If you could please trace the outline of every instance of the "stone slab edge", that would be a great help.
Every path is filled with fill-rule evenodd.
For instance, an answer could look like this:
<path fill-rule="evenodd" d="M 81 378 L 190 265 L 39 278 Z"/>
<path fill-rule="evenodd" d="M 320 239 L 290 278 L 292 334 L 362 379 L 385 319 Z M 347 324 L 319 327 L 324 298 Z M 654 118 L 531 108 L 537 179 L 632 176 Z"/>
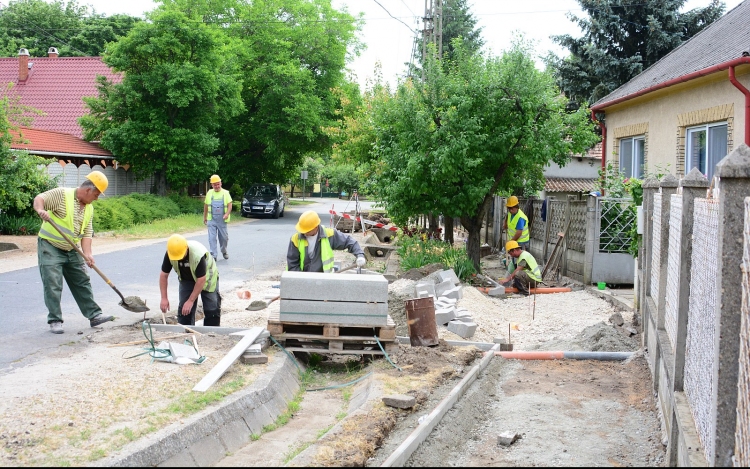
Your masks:
<path fill-rule="evenodd" d="M 225 427 L 247 427 L 245 421 L 254 419 L 257 413 L 270 411 L 273 421 L 280 414 L 300 387 L 297 368 L 292 360 L 282 353 L 281 357 L 269 362 L 267 371 L 248 387 L 227 397 L 216 406 L 211 407 L 184 419 L 128 445 L 114 455 L 101 459 L 92 465 L 98 466 L 121 467 L 137 467 L 158 466 L 170 460 L 190 458 L 195 466 L 200 464 L 190 455 L 200 451 L 202 465 L 216 463 L 230 451 L 236 450 L 236 442 L 227 442 L 220 439 Z M 218 437 L 221 444 L 211 446 L 213 454 L 205 454 L 207 438 Z M 253 429 L 247 428 L 248 441 Z"/>
<path fill-rule="evenodd" d="M 486 355 L 482 359 L 479 364 L 473 367 L 461 381 L 405 440 L 381 465 L 383 467 L 403 467 L 408 459 L 419 446 L 439 423 L 443 417 L 453 406 L 473 383 L 477 378 L 479 373 L 485 369 L 494 356 L 494 352 L 500 350 L 500 344 L 495 344 Z"/>
<path fill-rule="evenodd" d="M 586 287 L 585 290 L 593 295 L 606 301 L 616 308 L 624 311 L 633 312 L 634 310 L 633 305 L 627 301 L 613 294 L 600 291 L 596 288 L 590 287 Z"/>

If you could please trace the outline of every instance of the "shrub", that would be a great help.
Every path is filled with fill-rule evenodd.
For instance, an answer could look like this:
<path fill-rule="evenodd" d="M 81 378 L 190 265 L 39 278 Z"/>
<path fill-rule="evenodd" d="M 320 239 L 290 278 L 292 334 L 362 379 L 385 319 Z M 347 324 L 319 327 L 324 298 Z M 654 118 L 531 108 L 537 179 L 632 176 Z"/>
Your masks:
<path fill-rule="evenodd" d="M 180 213 L 187 214 L 203 214 L 204 199 L 176 193 L 172 193 L 167 197 L 178 206 Z"/>
<path fill-rule="evenodd" d="M 7 235 L 36 235 L 41 227 L 42 221 L 38 216 L 34 215 L 17 216 L 4 214 L 0 214 L 0 234 Z"/>
<path fill-rule="evenodd" d="M 400 264 L 403 270 L 408 270 L 414 268 L 418 268 L 430 264 L 439 263 L 443 264 L 446 268 L 451 268 L 461 280 L 465 281 L 469 280 L 472 275 L 476 273 L 473 263 L 466 252 L 465 248 L 455 248 L 450 246 L 444 242 L 428 239 L 422 239 L 419 237 L 400 236 L 397 242 L 399 246 L 397 251 L 400 257 Z"/>
<path fill-rule="evenodd" d="M 161 197 L 151 194 L 130 194 L 122 197 L 109 197 L 100 199 L 94 202 L 94 225 L 95 231 L 106 231 L 125 228 L 140 223 L 149 223 L 155 220 L 179 215 L 181 210 L 178 204 L 168 197 Z"/>

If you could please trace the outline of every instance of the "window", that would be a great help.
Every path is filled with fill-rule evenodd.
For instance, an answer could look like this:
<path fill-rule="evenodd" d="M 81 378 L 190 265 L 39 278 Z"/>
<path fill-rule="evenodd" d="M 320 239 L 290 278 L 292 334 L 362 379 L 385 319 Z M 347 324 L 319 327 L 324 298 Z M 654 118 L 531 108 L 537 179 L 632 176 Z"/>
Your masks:
<path fill-rule="evenodd" d="M 624 138 L 620 140 L 619 158 L 620 172 L 626 177 L 642 178 L 644 171 L 644 160 L 645 140 L 645 136 Z"/>
<path fill-rule="evenodd" d="M 686 174 L 695 167 L 710 179 L 713 177 L 715 166 L 728 152 L 727 123 L 717 123 L 704 125 L 687 129 L 686 142 L 686 159 L 685 170 Z"/>

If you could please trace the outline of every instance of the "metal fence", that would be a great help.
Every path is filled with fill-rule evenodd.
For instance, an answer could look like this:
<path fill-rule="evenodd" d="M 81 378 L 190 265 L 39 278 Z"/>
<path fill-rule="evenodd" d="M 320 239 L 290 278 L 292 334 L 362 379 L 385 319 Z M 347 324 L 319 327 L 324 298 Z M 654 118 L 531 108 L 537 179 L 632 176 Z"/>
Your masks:
<path fill-rule="evenodd" d="M 631 207 L 632 199 L 628 198 L 614 198 L 605 197 L 597 199 L 598 209 L 600 217 L 599 251 L 609 253 L 628 253 L 631 243 L 631 231 L 635 221 L 635 212 Z"/>

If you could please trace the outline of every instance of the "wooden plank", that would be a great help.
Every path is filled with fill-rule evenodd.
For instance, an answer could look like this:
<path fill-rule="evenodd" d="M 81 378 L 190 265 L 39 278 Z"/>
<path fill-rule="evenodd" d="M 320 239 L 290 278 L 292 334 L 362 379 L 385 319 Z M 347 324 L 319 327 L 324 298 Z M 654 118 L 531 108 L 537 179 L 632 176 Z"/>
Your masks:
<path fill-rule="evenodd" d="M 330 338 L 315 334 L 289 333 L 284 333 L 273 336 L 278 340 L 296 339 L 303 340 L 326 340 L 333 339 L 346 342 L 357 342 L 370 341 L 375 342 L 374 335 L 373 337 L 361 336 L 337 336 L 334 338 Z M 395 341 L 395 330 L 393 330 L 394 336 L 392 339 L 387 339 L 377 338 L 382 342 L 391 342 Z"/>
<path fill-rule="evenodd" d="M 248 330 L 247 328 L 222 327 L 208 326 L 188 326 L 193 330 L 202 334 L 213 333 L 221 335 L 228 335 L 237 332 L 242 332 Z M 185 333 L 185 327 L 181 325 L 166 325 L 157 323 L 155 324 L 151 324 L 151 328 L 156 331 L 180 333 Z"/>
<path fill-rule="evenodd" d="M 245 332 L 244 336 L 209 372 L 199 383 L 194 386 L 193 391 L 200 392 L 204 392 L 223 376 L 226 371 L 265 330 L 261 327 L 253 327 Z"/>
<path fill-rule="evenodd" d="M 330 340 L 328 346 L 329 344 L 329 350 L 333 352 L 343 350 L 343 341 L 337 340 Z"/>
<path fill-rule="evenodd" d="M 292 352 L 296 351 L 301 352 L 327 353 L 335 354 L 356 355 L 368 354 L 371 355 L 383 355 L 383 352 L 378 349 L 376 350 L 344 350 L 332 351 L 326 348 L 298 347 L 285 347 L 286 350 Z"/>
<path fill-rule="evenodd" d="M 338 337 L 339 335 L 339 327 L 334 325 L 325 325 L 323 329 L 323 335 L 327 337 Z"/>

